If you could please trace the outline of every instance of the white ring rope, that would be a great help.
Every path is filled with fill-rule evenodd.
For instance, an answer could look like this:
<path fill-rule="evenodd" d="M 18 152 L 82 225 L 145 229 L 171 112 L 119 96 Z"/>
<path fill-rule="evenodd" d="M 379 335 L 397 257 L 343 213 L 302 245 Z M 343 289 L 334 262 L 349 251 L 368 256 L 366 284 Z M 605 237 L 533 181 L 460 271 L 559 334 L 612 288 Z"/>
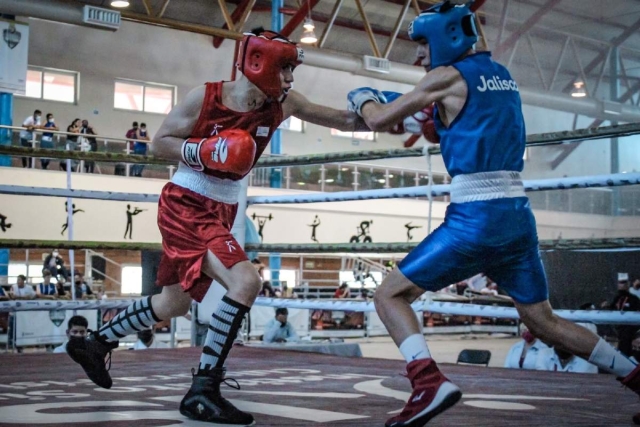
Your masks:
<path fill-rule="evenodd" d="M 123 300 L 56 301 L 46 300 L 16 301 L 0 301 L 0 312 L 33 311 L 63 310 L 114 309 L 125 308 L 134 303 L 135 299 Z M 455 315 L 510 319 L 518 319 L 519 316 L 515 308 L 454 302 L 418 301 L 412 304 L 413 311 Z M 258 297 L 255 302 L 255 306 L 265 306 L 277 308 L 289 308 L 315 310 L 368 312 L 375 311 L 374 302 L 355 301 L 307 299 L 282 299 Z M 597 324 L 619 324 L 640 325 L 640 312 L 602 311 L 568 310 L 554 310 L 555 314 L 568 320 L 579 322 L 589 322 Z"/>
<path fill-rule="evenodd" d="M 379 199 L 424 197 L 429 194 L 429 185 L 425 186 L 387 189 L 311 194 L 297 194 L 286 196 L 254 196 L 248 198 L 248 205 L 257 204 L 282 204 L 328 202 Z M 0 194 L 35 196 L 66 197 L 82 199 L 92 199 L 112 201 L 123 201 L 156 203 L 159 199 L 159 194 L 127 193 L 86 190 L 6 185 L 0 185 Z M 617 174 L 549 179 L 529 180 L 523 181 L 525 191 L 542 191 L 581 188 L 610 187 L 640 184 L 640 173 L 621 173 Z M 431 196 L 436 197 L 449 195 L 451 184 L 431 185 Z"/>
<path fill-rule="evenodd" d="M 418 187 L 356 191 L 348 191 L 331 193 L 311 194 L 297 194 L 285 196 L 254 196 L 248 198 L 248 204 L 280 204 L 328 202 L 395 198 L 410 198 L 427 196 L 429 192 L 429 185 Z M 640 173 L 620 173 L 617 174 L 549 179 L 529 180 L 523 181 L 525 191 L 542 191 L 581 188 L 606 187 L 632 185 L 640 184 Z M 431 195 L 435 197 L 449 195 L 451 184 L 432 185 Z"/>

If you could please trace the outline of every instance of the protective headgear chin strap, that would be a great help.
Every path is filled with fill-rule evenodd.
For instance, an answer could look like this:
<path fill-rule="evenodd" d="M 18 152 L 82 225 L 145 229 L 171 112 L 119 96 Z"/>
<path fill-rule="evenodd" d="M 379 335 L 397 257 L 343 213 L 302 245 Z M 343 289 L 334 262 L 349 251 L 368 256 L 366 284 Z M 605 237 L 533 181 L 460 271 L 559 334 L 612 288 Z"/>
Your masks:
<path fill-rule="evenodd" d="M 426 41 L 429 45 L 431 64 L 431 69 L 441 66 L 452 64 L 478 41 L 478 33 L 475 26 L 474 15 L 470 8 L 472 1 L 463 5 L 454 5 L 449 0 L 436 4 L 420 13 L 411 23 L 408 30 L 409 37 L 415 41 Z"/>
<path fill-rule="evenodd" d="M 258 35 L 251 33 L 245 33 L 240 46 L 236 66 L 249 80 L 268 96 L 277 100 L 281 100 L 283 93 L 280 77 L 280 73 L 284 67 L 290 66 L 294 68 L 302 63 L 304 56 L 303 50 L 283 36 L 271 31 L 264 31 Z"/>

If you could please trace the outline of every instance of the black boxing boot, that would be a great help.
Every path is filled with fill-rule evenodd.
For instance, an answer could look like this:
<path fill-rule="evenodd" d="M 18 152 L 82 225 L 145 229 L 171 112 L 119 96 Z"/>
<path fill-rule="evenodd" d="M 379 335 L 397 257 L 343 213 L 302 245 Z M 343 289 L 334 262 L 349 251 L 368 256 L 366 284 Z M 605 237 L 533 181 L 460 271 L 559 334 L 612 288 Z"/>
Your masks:
<path fill-rule="evenodd" d="M 118 347 L 119 343 L 103 341 L 98 338 L 97 332 L 93 332 L 86 337 L 70 337 L 66 347 L 67 353 L 76 363 L 80 364 L 89 378 L 98 386 L 106 389 L 110 389 L 112 385 L 112 380 L 108 371 L 111 365 L 111 354 L 114 349 Z"/>
<path fill-rule="evenodd" d="M 180 413 L 188 418 L 200 421 L 223 424 L 250 426 L 254 424 L 254 419 L 252 415 L 241 411 L 234 406 L 227 400 L 221 396 L 220 390 L 220 386 L 223 382 L 230 387 L 238 389 L 240 388 L 235 380 L 229 379 L 225 379 L 226 368 L 215 368 L 207 370 L 200 370 L 193 375 L 191 388 L 181 402 L 180 407 Z M 237 384 L 235 386 L 228 383 L 225 381 L 233 381 Z"/>

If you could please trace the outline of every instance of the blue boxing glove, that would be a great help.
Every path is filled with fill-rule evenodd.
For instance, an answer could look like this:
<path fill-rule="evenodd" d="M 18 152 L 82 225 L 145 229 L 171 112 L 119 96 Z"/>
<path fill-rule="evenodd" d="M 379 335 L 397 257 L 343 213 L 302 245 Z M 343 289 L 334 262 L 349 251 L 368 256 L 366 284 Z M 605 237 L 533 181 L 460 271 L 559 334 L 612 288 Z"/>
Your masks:
<path fill-rule="evenodd" d="M 371 101 L 383 104 L 387 102 L 386 98 L 382 92 L 376 89 L 368 87 L 362 87 L 353 90 L 347 95 L 348 101 L 348 107 L 349 111 L 355 112 L 360 116 L 362 116 L 362 106 L 366 103 Z"/>
<path fill-rule="evenodd" d="M 386 102 L 384 103 L 389 103 L 393 102 L 404 94 L 396 92 L 390 91 L 382 91 L 382 93 L 386 99 Z"/>

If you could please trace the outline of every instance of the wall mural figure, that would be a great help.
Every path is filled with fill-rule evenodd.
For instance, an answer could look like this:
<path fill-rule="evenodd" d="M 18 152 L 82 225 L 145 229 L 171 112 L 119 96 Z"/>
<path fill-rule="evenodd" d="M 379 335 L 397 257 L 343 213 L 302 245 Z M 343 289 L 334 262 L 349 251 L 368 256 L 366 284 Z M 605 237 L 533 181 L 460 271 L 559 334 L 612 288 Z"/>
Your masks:
<path fill-rule="evenodd" d="M 313 223 L 308 225 L 308 226 L 312 227 L 311 240 L 316 243 L 320 243 L 319 242 L 316 235 L 317 227 L 322 223 L 319 219 L 318 215 L 316 215 L 313 221 Z"/>
<path fill-rule="evenodd" d="M 134 207 L 134 211 L 130 211 L 131 207 L 128 203 L 126 212 L 127 218 L 127 222 L 126 229 L 124 235 L 125 240 L 127 237 L 127 233 L 129 234 L 129 238 L 131 241 L 132 237 L 132 224 L 133 216 L 135 216 L 141 213 L 142 212 L 146 211 L 146 209 L 139 209 L 138 207 Z"/>
<path fill-rule="evenodd" d="M 62 229 L 61 234 L 62 236 L 67 229 L 69 224 L 68 219 L 68 215 L 67 215 L 66 219 L 65 224 L 62 225 Z M 84 212 L 84 210 L 80 209 L 76 209 L 76 205 L 74 203 L 72 206 L 72 216 L 79 212 Z M 65 204 L 65 212 L 68 214 L 68 205 L 66 201 Z"/>
<path fill-rule="evenodd" d="M 370 225 L 374 222 L 371 220 L 369 221 L 362 221 L 356 229 L 357 229 L 356 235 L 351 236 L 349 243 L 371 243 L 372 239 L 369 233 Z"/>
<path fill-rule="evenodd" d="M 267 221 L 273 219 L 272 213 L 267 216 L 256 215 L 255 212 L 252 216 L 252 220 L 257 221 L 258 227 L 258 233 L 262 243 L 263 239 L 263 230 L 265 225 Z"/>
<path fill-rule="evenodd" d="M 407 230 L 407 242 L 409 242 L 414 239 L 411 233 L 411 230 L 418 228 L 422 228 L 422 226 L 415 226 L 411 225 L 411 222 L 408 223 L 404 225 Z"/>
<path fill-rule="evenodd" d="M 12 224 L 6 222 L 7 218 L 7 217 L 1 214 L 0 215 L 0 230 L 1 228 L 2 232 L 6 232 L 7 230 L 7 229 L 11 228 Z"/>

